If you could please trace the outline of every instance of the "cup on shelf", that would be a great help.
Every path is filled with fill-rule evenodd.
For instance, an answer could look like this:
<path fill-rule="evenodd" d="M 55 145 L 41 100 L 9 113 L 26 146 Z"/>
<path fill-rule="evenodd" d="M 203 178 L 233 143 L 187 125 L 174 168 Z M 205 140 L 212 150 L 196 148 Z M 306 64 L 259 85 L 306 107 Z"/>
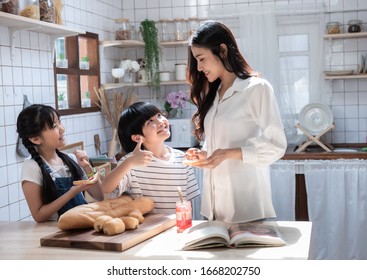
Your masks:
<path fill-rule="evenodd" d="M 160 81 L 169 81 L 170 79 L 170 75 L 169 71 L 163 71 L 159 72 L 159 75 Z"/>

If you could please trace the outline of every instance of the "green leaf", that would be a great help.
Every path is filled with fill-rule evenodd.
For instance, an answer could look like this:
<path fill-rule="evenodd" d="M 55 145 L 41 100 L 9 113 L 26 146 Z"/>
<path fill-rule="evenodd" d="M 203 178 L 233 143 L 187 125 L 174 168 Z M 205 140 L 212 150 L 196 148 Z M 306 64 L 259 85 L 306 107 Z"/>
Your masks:
<path fill-rule="evenodd" d="M 158 93 L 160 90 L 160 80 L 158 72 L 159 72 L 160 52 L 158 38 L 158 31 L 153 20 L 146 19 L 141 22 L 140 29 L 145 45 L 145 67 L 147 74 L 148 86 L 153 89 L 153 92 Z"/>

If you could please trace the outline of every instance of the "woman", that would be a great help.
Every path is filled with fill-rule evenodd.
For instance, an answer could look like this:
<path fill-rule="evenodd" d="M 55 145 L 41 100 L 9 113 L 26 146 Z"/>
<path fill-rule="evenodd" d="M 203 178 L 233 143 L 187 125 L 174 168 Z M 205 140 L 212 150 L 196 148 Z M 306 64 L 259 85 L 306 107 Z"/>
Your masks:
<path fill-rule="evenodd" d="M 284 155 L 287 144 L 275 96 L 271 85 L 265 80 L 257 77 L 250 66 L 241 54 L 231 31 L 224 24 L 214 21 L 208 21 L 201 26 L 191 38 L 190 46 L 188 79 L 191 85 L 191 97 L 198 109 L 192 118 L 196 126 L 194 132 L 199 141 L 205 140 L 202 150 L 191 148 L 186 152 L 187 163 L 194 166 L 204 168 L 204 176 L 201 214 L 210 220 L 215 219 L 230 223 L 236 223 L 276 217 L 272 203 L 269 166 Z"/>

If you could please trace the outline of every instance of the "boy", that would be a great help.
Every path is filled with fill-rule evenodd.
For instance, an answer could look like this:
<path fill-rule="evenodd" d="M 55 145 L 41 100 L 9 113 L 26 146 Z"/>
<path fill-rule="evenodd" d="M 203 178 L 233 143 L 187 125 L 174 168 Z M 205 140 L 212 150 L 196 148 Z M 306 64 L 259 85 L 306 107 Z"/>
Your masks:
<path fill-rule="evenodd" d="M 118 133 L 121 146 L 127 154 L 121 158 L 118 165 L 102 182 L 102 191 L 110 197 L 117 197 L 125 192 L 129 192 L 132 197 L 137 196 L 144 196 L 152 198 L 155 204 L 153 211 L 154 213 L 175 214 L 176 202 L 180 199 L 178 194 L 177 187 L 181 187 L 185 199 L 191 201 L 195 198 L 199 199 L 200 191 L 192 167 L 183 165 L 182 162 L 185 158 L 183 152 L 165 145 L 164 141 L 170 137 L 169 122 L 161 113 L 158 107 L 146 102 L 136 102 L 122 112 L 118 127 Z"/>

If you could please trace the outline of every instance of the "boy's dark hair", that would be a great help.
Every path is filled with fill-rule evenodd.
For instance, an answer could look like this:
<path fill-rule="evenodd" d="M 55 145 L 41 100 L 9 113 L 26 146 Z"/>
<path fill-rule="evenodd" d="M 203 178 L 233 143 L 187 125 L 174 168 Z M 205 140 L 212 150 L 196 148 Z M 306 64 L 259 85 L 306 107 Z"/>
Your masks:
<path fill-rule="evenodd" d="M 137 143 L 131 139 L 131 136 L 136 134 L 144 136 L 142 130 L 145 124 L 149 119 L 157 114 L 161 113 L 160 109 L 154 105 L 150 103 L 146 102 L 138 102 L 133 104 L 124 110 L 121 115 L 119 120 L 118 129 L 118 134 L 120 143 L 123 149 L 127 153 L 132 152 L 135 148 Z"/>
<path fill-rule="evenodd" d="M 43 179 L 42 182 L 42 202 L 46 204 L 51 202 L 56 199 L 60 195 L 58 195 L 56 186 L 51 176 L 45 167 L 46 165 L 37 151 L 34 144 L 28 138 L 39 136 L 45 130 L 54 126 L 55 121 L 59 119 L 60 117 L 59 113 L 52 107 L 41 104 L 34 104 L 28 107 L 27 107 L 21 111 L 17 119 L 17 131 L 21 139 L 23 144 L 27 149 L 33 159 L 37 162 L 41 169 Z M 83 172 L 80 166 L 66 154 L 56 150 L 58 155 L 69 168 L 74 180 L 79 180 L 83 177 Z"/>

